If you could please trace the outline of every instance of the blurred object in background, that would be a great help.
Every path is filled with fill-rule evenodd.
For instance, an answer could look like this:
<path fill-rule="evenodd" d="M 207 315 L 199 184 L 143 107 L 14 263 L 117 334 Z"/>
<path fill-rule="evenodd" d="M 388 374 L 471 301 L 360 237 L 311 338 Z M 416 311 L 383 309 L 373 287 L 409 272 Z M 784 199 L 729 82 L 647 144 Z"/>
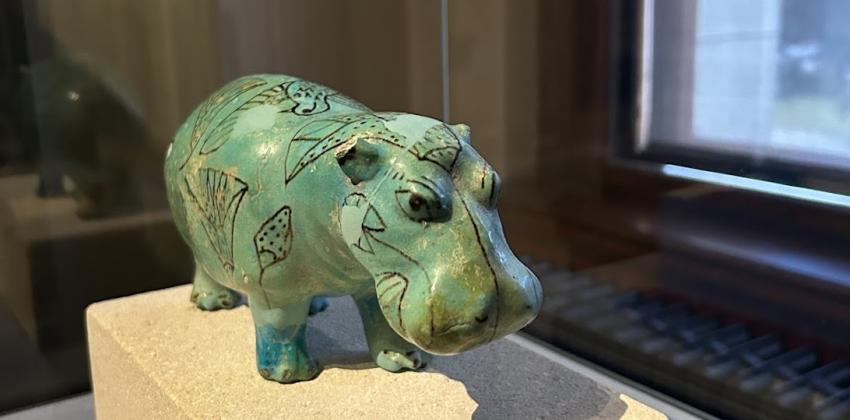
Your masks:
<path fill-rule="evenodd" d="M 34 148 L 33 157 L 38 164 L 39 176 L 39 197 L 53 197 L 71 193 L 78 205 L 77 214 L 83 218 L 100 217 L 142 210 L 140 182 L 150 183 L 149 189 L 156 188 L 161 182 L 160 170 L 150 163 L 159 157 L 147 142 L 148 134 L 136 107 L 130 99 L 124 100 L 89 68 L 69 57 L 56 56 L 38 61 L 25 69 L 19 96 L 20 100 L 21 121 L 35 121 L 36 126 L 24 131 L 34 137 L 23 139 L 24 144 Z"/>

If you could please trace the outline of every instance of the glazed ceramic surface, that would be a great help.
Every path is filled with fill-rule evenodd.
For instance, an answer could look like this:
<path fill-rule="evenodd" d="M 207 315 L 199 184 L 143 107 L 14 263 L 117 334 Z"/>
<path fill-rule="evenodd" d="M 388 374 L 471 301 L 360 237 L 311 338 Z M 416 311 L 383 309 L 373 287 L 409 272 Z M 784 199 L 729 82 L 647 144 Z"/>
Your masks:
<path fill-rule="evenodd" d="M 454 354 L 511 333 L 529 323 L 539 311 L 543 294 L 537 279 L 513 254 L 506 243 L 496 209 L 500 185 L 499 177 L 470 144 L 470 129 L 464 125 L 447 125 L 431 118 L 403 113 L 378 113 L 326 87 L 289 76 L 257 75 L 240 78 L 221 88 L 195 110 L 178 131 L 166 157 L 165 172 L 169 198 L 177 227 L 194 253 L 196 265 L 192 301 L 205 311 L 235 306 L 242 292 L 248 299 L 255 325 L 258 371 L 266 378 L 285 383 L 314 378 L 320 372 L 304 345 L 307 315 L 324 309 L 326 296 L 352 295 L 359 308 L 371 353 L 379 367 L 392 371 L 422 368 L 432 354 Z"/>

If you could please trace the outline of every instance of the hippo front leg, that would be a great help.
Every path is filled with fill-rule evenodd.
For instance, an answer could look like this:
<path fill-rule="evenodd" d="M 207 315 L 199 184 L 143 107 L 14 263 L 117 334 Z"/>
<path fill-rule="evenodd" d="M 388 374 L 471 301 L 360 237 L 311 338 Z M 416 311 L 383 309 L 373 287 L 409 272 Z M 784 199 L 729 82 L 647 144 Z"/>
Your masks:
<path fill-rule="evenodd" d="M 431 359 L 431 355 L 401 338 L 388 324 L 380 308 L 374 291 L 362 296 L 354 296 L 364 327 L 371 356 L 380 367 L 388 371 L 397 372 L 406 369 L 418 369 L 424 367 Z"/>
<path fill-rule="evenodd" d="M 283 383 L 289 383 L 312 379 L 318 375 L 319 369 L 316 363 L 310 358 L 306 348 L 305 330 L 310 304 L 309 298 L 304 301 L 279 307 L 266 308 L 262 307 L 261 299 L 250 299 L 250 306 L 255 326 L 256 340 L 256 358 L 258 370 L 261 376 L 267 379 Z"/>

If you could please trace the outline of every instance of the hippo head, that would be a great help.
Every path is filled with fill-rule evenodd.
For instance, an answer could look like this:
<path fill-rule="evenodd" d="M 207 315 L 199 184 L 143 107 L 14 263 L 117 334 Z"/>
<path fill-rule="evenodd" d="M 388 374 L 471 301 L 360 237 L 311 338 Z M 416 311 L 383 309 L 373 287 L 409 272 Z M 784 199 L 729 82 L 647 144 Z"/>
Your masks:
<path fill-rule="evenodd" d="M 516 258 L 506 243 L 496 208 L 500 186 L 499 176 L 469 144 L 469 128 L 464 125 L 449 126 L 430 118 L 406 114 L 376 114 L 382 121 L 378 128 L 373 124 L 351 134 L 336 155 L 338 163 L 351 182 L 353 191 L 344 199 L 340 213 L 342 235 L 355 258 L 373 276 L 379 304 L 388 323 L 401 337 L 430 353 L 455 354 L 518 330 L 533 320 L 541 307 L 542 291 L 536 276 Z"/>

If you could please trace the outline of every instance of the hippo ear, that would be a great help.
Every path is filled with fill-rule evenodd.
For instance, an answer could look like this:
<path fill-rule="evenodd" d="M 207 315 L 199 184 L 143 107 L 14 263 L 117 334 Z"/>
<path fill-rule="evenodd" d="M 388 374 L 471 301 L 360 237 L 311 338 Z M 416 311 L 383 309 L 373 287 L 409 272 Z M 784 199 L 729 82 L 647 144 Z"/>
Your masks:
<path fill-rule="evenodd" d="M 471 134 L 471 130 L 469 126 L 465 124 L 456 124 L 454 125 L 450 125 L 452 132 L 463 142 L 469 144 L 471 143 L 470 134 Z"/>
<path fill-rule="evenodd" d="M 337 154 L 337 161 L 341 169 L 351 181 L 355 185 L 371 179 L 376 175 L 380 168 L 381 154 L 381 149 L 376 145 L 364 140 L 355 141 L 350 147 L 343 146 L 341 153 Z"/>

